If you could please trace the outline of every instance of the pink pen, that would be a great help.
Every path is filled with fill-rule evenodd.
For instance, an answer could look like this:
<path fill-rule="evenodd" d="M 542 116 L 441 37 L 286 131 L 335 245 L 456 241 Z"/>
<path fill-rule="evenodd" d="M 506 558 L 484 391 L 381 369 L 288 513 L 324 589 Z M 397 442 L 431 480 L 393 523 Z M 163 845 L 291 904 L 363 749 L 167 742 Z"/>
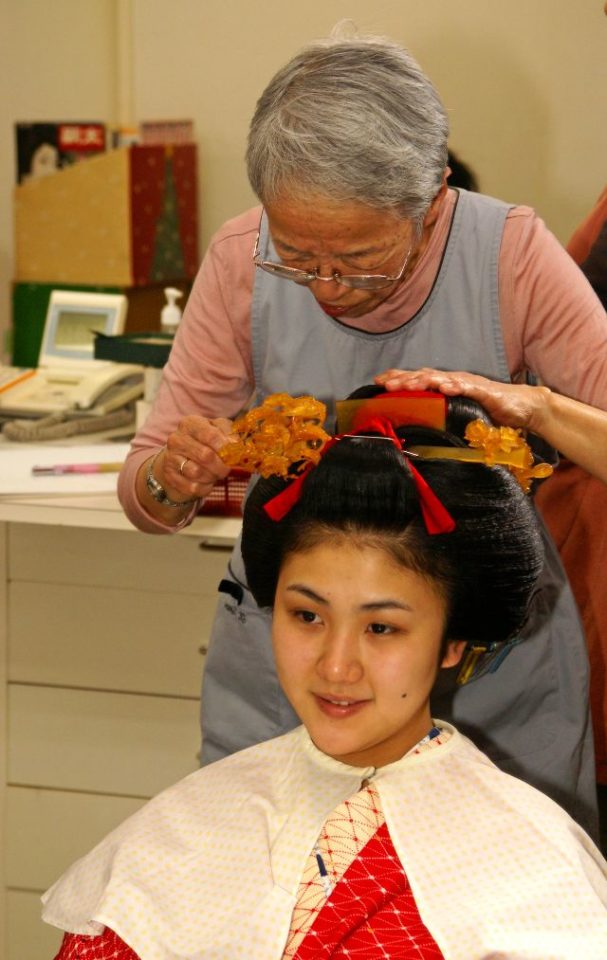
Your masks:
<path fill-rule="evenodd" d="M 119 472 L 123 464 L 120 462 L 109 462 L 107 463 L 59 464 L 47 466 L 34 466 L 31 473 L 35 476 L 58 476 L 70 474 L 94 474 L 112 472 Z"/>

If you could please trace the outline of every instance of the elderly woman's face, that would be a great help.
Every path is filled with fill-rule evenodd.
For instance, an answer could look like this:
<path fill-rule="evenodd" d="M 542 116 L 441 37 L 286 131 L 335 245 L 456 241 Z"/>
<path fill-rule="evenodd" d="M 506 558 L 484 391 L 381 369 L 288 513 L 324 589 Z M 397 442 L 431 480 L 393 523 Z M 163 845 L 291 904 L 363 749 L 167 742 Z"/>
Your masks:
<path fill-rule="evenodd" d="M 286 265 L 316 272 L 323 278 L 331 277 L 336 272 L 342 275 L 371 274 L 398 275 L 410 249 L 415 254 L 416 233 L 413 222 L 398 219 L 388 212 L 376 210 L 359 202 L 347 201 L 340 202 L 306 196 L 300 199 L 280 199 L 266 205 L 271 236 L 279 258 Z M 408 274 L 406 269 L 403 278 L 377 290 L 364 290 L 349 288 L 333 278 L 330 282 L 312 281 L 308 287 L 323 310 L 332 317 L 356 318 L 364 316 L 389 297 Z"/>

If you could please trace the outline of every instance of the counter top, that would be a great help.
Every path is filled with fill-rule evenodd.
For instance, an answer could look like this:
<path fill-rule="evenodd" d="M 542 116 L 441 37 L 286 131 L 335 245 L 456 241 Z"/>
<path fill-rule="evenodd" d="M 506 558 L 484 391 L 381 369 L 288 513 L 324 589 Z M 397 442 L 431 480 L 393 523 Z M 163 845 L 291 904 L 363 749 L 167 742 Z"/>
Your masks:
<path fill-rule="evenodd" d="M 91 495 L 34 497 L 13 495 L 0 497 L 0 521 L 117 530 L 136 530 L 124 514 L 115 493 Z M 179 532 L 177 536 L 196 536 L 211 546 L 231 546 L 240 532 L 241 522 L 240 518 L 200 515 L 190 525 Z"/>
<path fill-rule="evenodd" d="M 136 530 L 124 514 L 114 491 L 77 494 L 63 493 L 59 494 L 5 493 L 0 496 L 0 521 L 127 531 Z M 178 536 L 196 536 L 209 546 L 230 547 L 239 535 L 242 522 L 240 518 L 205 515 L 200 515 L 188 526 L 179 531 Z M 66 445 L 74 448 L 127 438 L 118 436 L 116 430 L 103 433 L 77 436 L 39 444 L 13 444 L 0 433 L 0 450 L 45 451 Z M 116 444 L 116 454 L 124 455 L 123 444 Z"/>

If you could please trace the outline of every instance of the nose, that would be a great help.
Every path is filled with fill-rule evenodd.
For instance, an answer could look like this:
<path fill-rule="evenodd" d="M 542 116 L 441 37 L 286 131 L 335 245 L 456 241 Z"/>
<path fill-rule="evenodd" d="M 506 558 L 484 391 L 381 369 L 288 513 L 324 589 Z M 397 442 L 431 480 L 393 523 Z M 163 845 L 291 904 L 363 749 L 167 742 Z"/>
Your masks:
<path fill-rule="evenodd" d="M 316 298 L 322 302 L 332 303 L 340 299 L 347 292 L 349 288 L 342 284 L 335 277 L 335 268 L 329 263 L 319 263 L 316 268 L 318 278 L 310 283 L 309 287 Z"/>
<path fill-rule="evenodd" d="M 347 287 L 332 278 L 331 279 L 323 277 L 313 281 L 308 285 L 313 295 L 318 301 L 326 303 L 337 303 L 347 291 Z"/>
<path fill-rule="evenodd" d="M 359 645 L 356 636 L 345 631 L 334 631 L 327 638 L 318 660 L 317 667 L 318 675 L 326 682 L 333 685 L 338 684 L 352 684 L 357 682 L 363 677 L 364 669 L 360 657 Z"/>

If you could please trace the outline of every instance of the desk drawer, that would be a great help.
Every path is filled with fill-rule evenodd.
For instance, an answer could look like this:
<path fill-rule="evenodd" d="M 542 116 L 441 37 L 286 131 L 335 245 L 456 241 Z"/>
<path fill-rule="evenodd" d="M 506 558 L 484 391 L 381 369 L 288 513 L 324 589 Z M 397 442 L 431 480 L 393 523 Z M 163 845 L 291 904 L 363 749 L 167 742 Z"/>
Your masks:
<path fill-rule="evenodd" d="M 40 897 L 39 893 L 10 890 L 7 893 L 6 909 L 7 913 L 7 960 L 51 960 L 58 952 L 64 932 L 42 922 Z"/>
<path fill-rule="evenodd" d="M 197 768 L 200 736 L 198 716 L 199 700 L 97 692 L 11 684 L 8 693 L 8 783 L 12 784 L 110 794 L 137 798 L 151 796 Z"/>
<path fill-rule="evenodd" d="M 145 801 L 113 796 L 13 787 L 8 787 L 6 799 L 6 833 L 5 874 L 8 887 L 44 892 L 76 860 L 93 848 L 103 837 L 140 808 Z"/>
<path fill-rule="evenodd" d="M 9 579 L 156 591 L 215 595 L 219 581 L 223 577 L 229 553 L 226 549 L 201 549 L 198 539 L 188 536 L 154 536 L 133 530 L 124 532 L 26 524 L 9 524 Z"/>
<path fill-rule="evenodd" d="M 18 581 L 9 585 L 9 626 L 8 673 L 10 681 L 175 696 L 199 697 L 203 659 L 200 652 L 208 641 L 217 595 L 206 596 L 82 586 Z"/>

